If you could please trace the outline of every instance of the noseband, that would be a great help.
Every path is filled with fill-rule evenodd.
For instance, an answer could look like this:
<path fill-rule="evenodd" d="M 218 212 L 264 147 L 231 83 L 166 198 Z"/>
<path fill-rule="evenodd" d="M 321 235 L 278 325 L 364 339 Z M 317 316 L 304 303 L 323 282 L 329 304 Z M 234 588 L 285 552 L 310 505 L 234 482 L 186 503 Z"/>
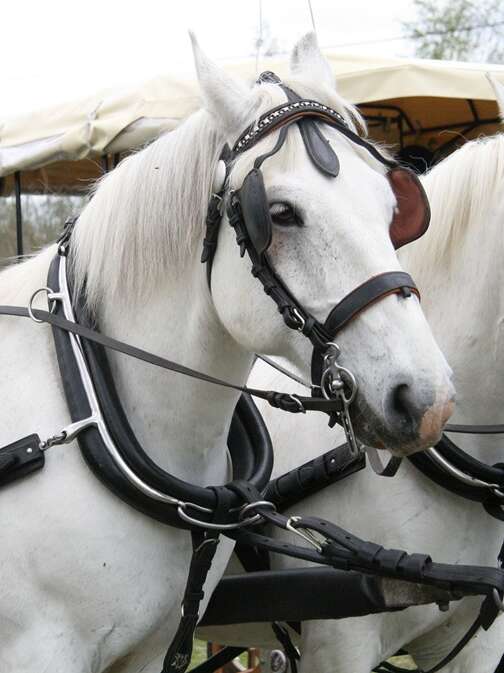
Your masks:
<path fill-rule="evenodd" d="M 291 125 L 297 124 L 306 150 L 312 162 L 320 172 L 333 179 L 339 175 L 340 163 L 328 140 L 323 136 L 317 122 L 327 124 L 337 130 L 355 144 L 365 149 L 377 160 L 388 168 L 387 177 L 396 197 L 397 205 L 390 227 L 390 235 L 395 249 L 421 236 L 428 228 L 430 213 L 427 197 L 416 175 L 380 153 L 377 148 L 351 130 L 342 115 L 332 108 L 317 101 L 303 99 L 285 85 L 272 73 L 263 73 L 257 82 L 277 83 L 287 96 L 287 102 L 270 110 L 242 133 L 231 150 L 226 146 L 221 155 L 221 184 L 215 185 L 209 206 L 201 261 L 207 263 L 207 277 L 210 286 L 212 264 L 217 245 L 224 203 L 230 225 L 234 228 L 242 257 L 247 253 L 252 265 L 252 273 L 275 303 L 287 327 L 300 332 L 309 339 L 313 347 L 311 367 L 312 394 L 330 399 L 340 397 L 341 411 L 331 420 L 342 422 L 351 445 L 357 449 L 347 408 L 356 396 L 357 386 L 355 378 L 349 370 L 338 365 L 339 349 L 334 342 L 335 336 L 362 311 L 377 301 L 391 294 L 397 294 L 407 299 L 413 293 L 419 296 L 418 289 L 409 274 L 397 271 L 385 272 L 369 279 L 345 296 L 331 311 L 322 325 L 295 297 L 272 266 L 268 254 L 273 228 L 261 167 L 263 162 L 282 148 Z M 250 149 L 271 133 L 279 130 L 278 140 L 272 150 L 256 158 L 252 170 L 248 173 L 239 189 L 229 192 L 228 180 L 232 163 L 241 153 Z"/>

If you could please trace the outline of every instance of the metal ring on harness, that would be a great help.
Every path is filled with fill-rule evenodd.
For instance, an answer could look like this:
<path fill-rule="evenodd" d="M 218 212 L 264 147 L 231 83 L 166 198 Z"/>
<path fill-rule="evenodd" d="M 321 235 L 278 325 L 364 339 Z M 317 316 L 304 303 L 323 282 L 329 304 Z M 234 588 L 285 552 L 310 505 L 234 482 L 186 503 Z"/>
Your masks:
<path fill-rule="evenodd" d="M 245 514 L 249 511 L 253 511 L 259 508 L 267 508 L 274 512 L 278 511 L 275 504 L 270 501 L 266 500 L 257 500 L 259 501 L 249 503 L 243 506 L 240 511 L 239 518 L 241 522 L 244 518 Z M 258 512 L 259 516 L 261 514 Z"/>
<path fill-rule="evenodd" d="M 50 287 L 45 286 L 37 289 L 31 296 L 27 307 L 28 313 L 30 317 L 34 322 L 39 323 L 43 323 L 44 321 L 35 317 L 32 306 L 33 302 L 39 293 L 46 292 L 47 294 L 48 301 L 52 301 L 54 302 L 49 309 L 52 314 L 55 311 L 57 295 Z"/>
<path fill-rule="evenodd" d="M 177 513 L 182 520 L 190 524 L 201 528 L 215 530 L 232 530 L 254 524 L 259 522 L 262 518 L 261 514 L 257 514 L 252 517 L 247 518 L 237 522 L 220 524 L 199 520 L 192 517 L 186 513 L 186 508 L 192 506 L 192 503 L 181 502 L 177 507 Z"/>

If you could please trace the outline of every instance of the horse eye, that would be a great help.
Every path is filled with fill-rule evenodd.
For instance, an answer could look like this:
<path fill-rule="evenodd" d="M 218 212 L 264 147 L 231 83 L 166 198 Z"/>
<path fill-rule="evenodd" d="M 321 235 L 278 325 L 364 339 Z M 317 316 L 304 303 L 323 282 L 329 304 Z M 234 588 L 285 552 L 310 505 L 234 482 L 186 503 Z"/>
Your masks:
<path fill-rule="evenodd" d="M 288 203 L 282 202 L 275 202 L 270 205 L 270 213 L 272 221 L 274 224 L 285 227 L 298 226 L 302 226 L 302 221 L 299 215 L 293 206 Z"/>

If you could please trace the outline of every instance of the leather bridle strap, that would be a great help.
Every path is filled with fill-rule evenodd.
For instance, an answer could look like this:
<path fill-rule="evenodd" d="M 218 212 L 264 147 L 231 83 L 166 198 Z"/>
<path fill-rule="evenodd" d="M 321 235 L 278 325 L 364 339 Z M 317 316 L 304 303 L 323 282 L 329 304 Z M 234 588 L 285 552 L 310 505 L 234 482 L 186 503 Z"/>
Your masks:
<path fill-rule="evenodd" d="M 103 334 L 81 324 L 73 322 L 47 311 L 17 306 L 0 306 L 0 315 L 28 318 L 35 318 L 40 321 L 69 332 L 107 348 L 161 368 L 209 383 L 249 394 L 255 397 L 266 400 L 271 406 L 293 413 L 304 413 L 308 411 L 318 411 L 330 414 L 335 411 L 339 411 L 339 402 L 335 400 L 328 400 L 289 394 L 275 391 L 250 388 L 246 386 L 239 386 L 185 366 Z"/>
<path fill-rule="evenodd" d="M 420 299 L 420 294 L 410 275 L 401 271 L 396 272 L 385 272 L 370 278 L 352 291 L 332 309 L 324 325 L 325 330 L 331 334 L 335 334 L 367 307 L 390 294 L 399 293 L 408 298 L 412 292 Z"/>
<path fill-rule="evenodd" d="M 352 141 L 365 149 L 376 159 L 381 163 L 391 168 L 399 166 L 398 162 L 384 156 L 370 143 L 351 130 L 346 123 L 342 115 L 332 108 L 315 101 L 298 99 L 300 100 L 277 106 L 261 117 L 258 122 L 256 128 L 250 127 L 238 138 L 232 150 L 234 154 L 248 150 L 270 133 L 272 129 L 277 129 L 295 123 L 304 118 L 312 118 L 317 121 L 324 122 L 332 126 L 336 126 L 340 132 Z"/>
<path fill-rule="evenodd" d="M 401 271 L 382 273 L 367 280 L 344 297 L 331 311 L 322 327 L 324 333 L 329 335 L 329 340 L 333 339 L 344 327 L 364 310 L 376 302 L 392 294 L 398 294 L 405 298 L 409 297 L 413 293 L 420 299 L 419 291 L 410 275 Z M 315 347 L 312 360 L 312 381 L 320 381 L 322 372 L 323 356 L 320 350 Z"/>
<path fill-rule="evenodd" d="M 414 293 L 420 298 L 420 294 L 410 275 L 401 271 L 385 272 L 369 279 L 349 293 L 334 307 L 323 325 L 310 314 L 296 299 L 272 267 L 267 252 L 258 253 L 247 234 L 240 202 L 237 198 L 232 198 L 228 208 L 228 220 L 235 231 L 238 244 L 246 250 L 252 263 L 252 273 L 261 283 L 266 294 L 273 299 L 287 326 L 301 332 L 309 338 L 315 350 L 325 350 L 329 341 L 348 323 L 369 306 L 382 298 L 395 293 L 407 297 Z M 320 373 L 318 377 L 311 376 L 314 382 L 320 380 Z"/>

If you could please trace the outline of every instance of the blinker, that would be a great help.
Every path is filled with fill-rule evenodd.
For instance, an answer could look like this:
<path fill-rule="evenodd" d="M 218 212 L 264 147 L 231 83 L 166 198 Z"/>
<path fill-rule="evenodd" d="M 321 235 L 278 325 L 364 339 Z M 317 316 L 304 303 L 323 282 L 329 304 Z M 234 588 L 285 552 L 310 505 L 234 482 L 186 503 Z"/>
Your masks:
<path fill-rule="evenodd" d="M 395 250 L 421 237 L 427 230 L 430 220 L 430 208 L 426 194 L 416 174 L 409 169 L 398 167 L 389 171 L 387 175 L 388 179 L 397 201 L 397 207 L 390 228 L 390 236 Z"/>
<path fill-rule="evenodd" d="M 249 239 L 253 247 L 260 256 L 266 252 L 271 242 L 272 234 L 272 222 L 265 188 L 262 175 L 260 169 L 254 168 L 248 174 L 245 178 L 239 191 L 239 197 L 243 218 Z"/>

